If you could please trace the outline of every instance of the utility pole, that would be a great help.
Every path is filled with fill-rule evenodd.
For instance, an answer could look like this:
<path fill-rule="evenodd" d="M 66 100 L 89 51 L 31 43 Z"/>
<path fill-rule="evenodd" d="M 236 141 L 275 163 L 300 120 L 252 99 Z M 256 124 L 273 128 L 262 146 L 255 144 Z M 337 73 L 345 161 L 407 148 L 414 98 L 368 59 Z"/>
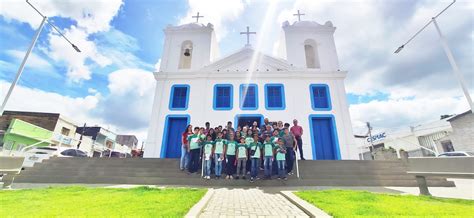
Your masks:
<path fill-rule="evenodd" d="M 84 123 L 84 125 L 80 134 L 79 144 L 78 142 L 77 147 L 78 150 L 80 146 L 82 142 L 82 141 L 86 126 L 86 123 Z"/>
<path fill-rule="evenodd" d="M 370 123 L 371 122 L 366 122 L 366 123 L 368 130 L 368 134 L 367 134 L 369 138 L 369 142 L 371 146 L 371 153 L 372 159 L 375 159 L 375 154 L 374 156 L 375 149 L 373 143 L 372 135 L 371 133 L 372 127 Z"/>

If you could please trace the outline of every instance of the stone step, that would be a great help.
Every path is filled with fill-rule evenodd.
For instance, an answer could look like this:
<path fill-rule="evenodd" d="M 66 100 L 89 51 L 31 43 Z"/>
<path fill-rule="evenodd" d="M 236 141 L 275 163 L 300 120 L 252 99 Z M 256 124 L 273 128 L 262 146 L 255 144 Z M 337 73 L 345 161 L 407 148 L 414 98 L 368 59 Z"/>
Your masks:
<path fill-rule="evenodd" d="M 50 169 L 46 169 L 41 171 L 30 171 L 26 170 L 21 173 L 22 176 L 27 175 L 62 176 L 66 177 L 71 176 L 89 176 L 93 177 L 98 176 L 119 176 L 142 177 L 152 177 L 175 178 L 185 178 L 190 176 L 185 172 L 173 170 L 173 171 L 162 172 L 158 171 L 139 171 L 141 172 L 133 171 L 124 171 L 120 170 L 116 171 L 105 170 L 101 171 L 96 170 L 84 171 L 53 170 Z M 335 173 L 330 174 L 326 173 L 313 174 L 301 173 L 300 177 L 304 179 L 319 179 L 323 178 L 340 179 L 365 179 L 363 178 L 372 179 L 405 179 L 412 180 L 416 178 L 411 175 L 405 173 L 401 174 L 381 174 L 353 173 L 349 174 Z M 263 176 L 263 171 L 260 171 L 259 174 Z"/>
<path fill-rule="evenodd" d="M 411 187 L 417 185 L 415 180 L 372 180 L 364 179 L 349 181 L 350 180 L 330 179 L 289 179 L 288 181 L 284 181 L 275 179 L 271 180 L 259 180 L 254 183 L 251 183 L 247 180 L 208 180 L 194 177 L 188 178 L 171 178 L 149 177 L 109 177 L 97 177 L 75 176 L 68 177 L 56 176 L 20 176 L 14 181 L 20 183 L 76 183 L 99 184 L 132 184 L 155 185 L 173 185 L 208 186 L 221 187 L 238 186 L 246 186 L 250 187 L 261 186 L 406 186 Z M 449 181 L 433 180 L 428 180 L 428 185 L 433 186 L 451 187 L 455 184 Z"/>

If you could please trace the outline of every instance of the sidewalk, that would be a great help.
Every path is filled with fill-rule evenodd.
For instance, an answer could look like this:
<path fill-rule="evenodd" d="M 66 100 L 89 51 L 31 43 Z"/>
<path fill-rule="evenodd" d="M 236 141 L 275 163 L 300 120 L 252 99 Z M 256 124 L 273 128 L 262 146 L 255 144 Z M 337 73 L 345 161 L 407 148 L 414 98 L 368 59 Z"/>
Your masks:
<path fill-rule="evenodd" d="M 254 188 L 248 189 L 232 189 L 222 188 L 220 189 L 216 189 L 215 192 L 202 212 L 200 217 L 225 217 L 229 216 L 246 217 L 309 217 L 304 212 L 280 194 L 278 193 L 266 193 L 262 190 Z"/>
<path fill-rule="evenodd" d="M 457 187 L 428 187 L 431 194 L 436 197 L 453 198 L 463 199 L 474 200 L 474 179 L 447 179 L 450 181 L 454 181 L 456 186 Z M 408 194 L 419 195 L 419 187 L 385 187 L 390 189 L 399 191 Z"/>

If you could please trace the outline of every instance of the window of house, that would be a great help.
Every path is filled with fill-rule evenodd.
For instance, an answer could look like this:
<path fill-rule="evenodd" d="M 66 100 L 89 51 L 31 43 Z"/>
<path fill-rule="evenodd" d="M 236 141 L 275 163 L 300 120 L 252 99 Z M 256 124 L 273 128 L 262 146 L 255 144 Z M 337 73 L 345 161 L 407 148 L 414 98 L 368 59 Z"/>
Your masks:
<path fill-rule="evenodd" d="M 218 84 L 214 86 L 214 95 L 213 108 L 216 110 L 231 110 L 233 107 L 233 86 L 230 84 Z"/>
<path fill-rule="evenodd" d="M 266 85 L 265 86 L 265 101 L 266 99 L 265 105 L 267 110 L 281 110 L 285 109 L 285 99 L 284 88 L 283 84 L 268 84 Z"/>
<path fill-rule="evenodd" d="M 312 106 L 313 110 L 331 110 L 331 104 L 330 97 L 329 88 L 327 85 L 323 84 L 313 84 L 311 85 L 310 86 L 310 93 Z"/>
<path fill-rule="evenodd" d="M 67 136 L 70 134 L 70 129 L 63 127 L 62 126 L 61 133 L 62 135 Z"/>
<path fill-rule="evenodd" d="M 190 85 L 173 85 L 171 89 L 170 99 L 169 108 L 171 110 L 186 110 L 188 106 L 189 86 Z"/>
<path fill-rule="evenodd" d="M 255 84 L 242 84 L 240 87 L 240 105 L 241 109 L 246 110 L 254 110 L 258 109 L 258 92 L 257 85 Z"/>

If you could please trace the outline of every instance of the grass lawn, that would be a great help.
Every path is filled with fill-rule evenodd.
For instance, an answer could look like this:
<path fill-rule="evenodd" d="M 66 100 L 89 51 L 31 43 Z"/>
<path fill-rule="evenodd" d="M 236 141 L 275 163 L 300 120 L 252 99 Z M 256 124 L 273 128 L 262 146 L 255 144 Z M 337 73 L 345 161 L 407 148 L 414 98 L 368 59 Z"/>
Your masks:
<path fill-rule="evenodd" d="M 148 217 L 165 216 L 169 217 L 184 216 L 194 204 L 198 202 L 206 192 L 206 189 L 172 188 L 166 188 L 164 189 L 141 187 L 129 189 L 113 188 L 90 188 L 75 186 L 67 187 L 38 189 L 16 190 L 10 190 L 0 191 L 0 217 L 55 217 L 59 216 L 90 217 Z"/>
<path fill-rule="evenodd" d="M 341 190 L 325 190 L 323 191 L 300 191 L 294 193 L 299 197 L 315 205 L 329 214 L 335 217 L 353 217 L 357 216 L 388 217 L 402 216 L 409 217 L 417 216 L 432 217 L 474 217 L 474 201 L 470 200 L 451 199 L 421 196 L 417 196 L 373 193 L 365 191 Z"/>

